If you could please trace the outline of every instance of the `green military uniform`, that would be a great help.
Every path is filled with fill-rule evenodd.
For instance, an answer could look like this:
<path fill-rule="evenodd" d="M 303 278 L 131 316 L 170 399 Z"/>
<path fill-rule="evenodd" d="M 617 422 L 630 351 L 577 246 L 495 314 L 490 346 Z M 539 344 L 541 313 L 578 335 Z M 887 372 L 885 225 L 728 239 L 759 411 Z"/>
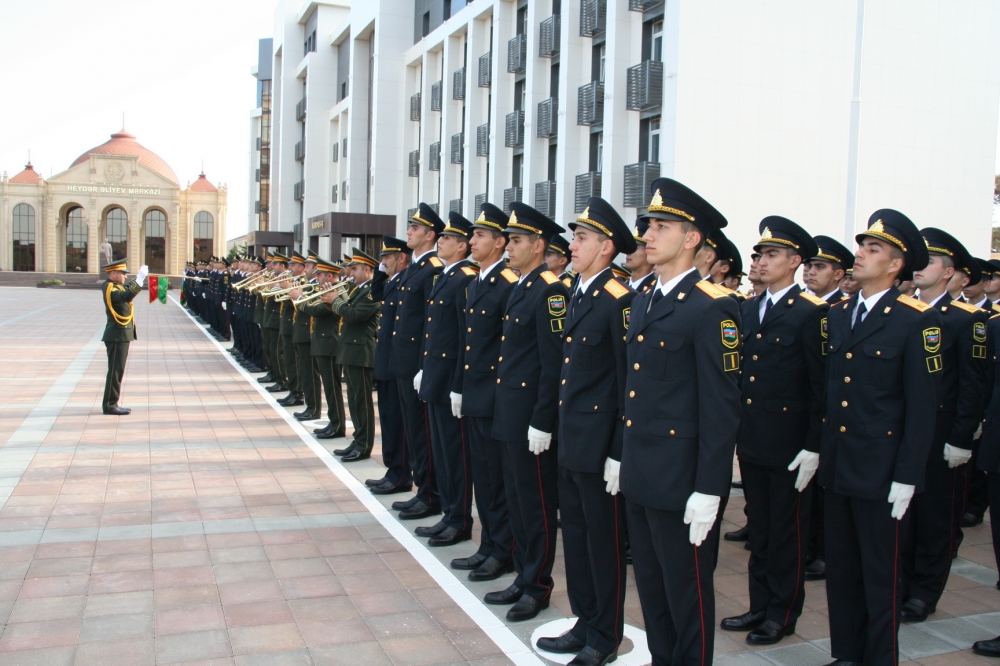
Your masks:
<path fill-rule="evenodd" d="M 296 309 L 290 299 L 287 303 L 293 308 L 293 329 L 292 338 L 299 385 L 305 404 L 305 412 L 310 420 L 318 417 L 321 410 L 319 404 L 319 376 L 314 368 L 311 353 L 311 316 L 307 313 L 300 309 Z M 299 420 L 307 420 L 305 417 Z"/>
<path fill-rule="evenodd" d="M 122 285 L 109 279 L 101 286 L 107 318 L 106 328 L 102 338 L 107 349 L 108 369 L 102 404 L 103 413 L 108 414 L 129 413 L 118 406 L 121 385 L 128 353 L 129 343 L 136 339 L 132 301 L 142 288 L 133 280 L 128 280 Z M 109 264 L 104 267 L 105 272 L 126 270 L 125 260 Z"/>
<path fill-rule="evenodd" d="M 341 384 L 342 370 L 336 356 L 340 337 L 341 317 L 333 312 L 330 306 L 315 299 L 298 307 L 300 315 L 306 315 L 311 319 L 310 332 L 310 353 L 315 371 L 319 376 L 326 396 L 329 425 L 318 433 L 319 438 L 325 439 L 344 436 L 345 428 L 345 411 Z M 316 396 L 316 419 L 321 416 L 318 390 Z M 330 272 L 334 272 L 332 265 L 323 262 L 319 264 L 318 270 L 327 270 L 324 266 L 330 266 Z"/>
<path fill-rule="evenodd" d="M 299 397 L 302 393 L 298 378 L 298 374 L 295 357 L 295 351 L 293 339 L 294 330 L 294 305 L 289 299 L 278 303 L 280 310 L 280 321 L 278 351 L 283 370 L 284 384 L 293 396 Z"/>
<path fill-rule="evenodd" d="M 275 383 L 283 387 L 287 385 L 284 366 L 279 351 L 280 323 L 281 322 L 280 311 L 281 303 L 270 297 L 264 297 L 264 315 L 262 327 L 263 338 L 269 374 Z M 271 255 L 270 260 L 286 264 L 287 258 L 282 255 Z M 281 269 L 273 268 L 276 272 L 281 273 Z"/>

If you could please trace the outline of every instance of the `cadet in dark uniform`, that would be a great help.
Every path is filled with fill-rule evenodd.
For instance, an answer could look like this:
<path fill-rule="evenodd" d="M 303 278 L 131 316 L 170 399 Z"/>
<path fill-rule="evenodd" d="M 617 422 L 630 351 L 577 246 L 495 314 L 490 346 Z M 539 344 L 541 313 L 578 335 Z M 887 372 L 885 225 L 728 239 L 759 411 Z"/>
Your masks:
<path fill-rule="evenodd" d="M 571 286 L 572 281 L 576 274 L 574 271 L 569 270 L 570 258 L 569 242 L 563 235 L 556 235 L 551 240 L 545 254 L 545 262 L 549 270 L 562 280 L 566 281 L 567 288 Z"/>
<path fill-rule="evenodd" d="M 262 327 L 264 335 L 265 352 L 267 356 L 268 370 L 267 381 L 274 381 L 273 385 L 266 388 L 270 392 L 281 392 L 287 390 L 287 382 L 285 378 L 283 362 L 280 354 L 279 343 L 281 323 L 281 303 L 263 294 L 271 287 L 266 287 L 258 291 L 265 301 L 264 316 Z M 283 255 L 276 253 L 269 257 L 271 264 L 271 270 L 276 274 L 280 274 L 286 271 L 288 259 Z"/>
<path fill-rule="evenodd" d="M 332 310 L 343 319 L 337 353 L 337 359 L 343 369 L 347 387 L 348 404 L 354 429 L 352 443 L 344 453 L 341 462 L 352 462 L 369 458 L 374 444 L 374 434 L 373 375 L 376 331 L 381 303 L 371 297 L 372 272 L 378 265 L 378 261 L 356 248 L 349 263 L 356 286 L 349 297 L 343 294 L 329 293 L 320 298 L 321 302 L 329 303 Z"/>
<path fill-rule="evenodd" d="M 963 508 L 963 482 L 973 448 L 973 436 L 980 424 L 984 407 L 986 375 L 986 334 L 988 313 L 966 303 L 952 300 L 946 289 L 954 271 L 962 271 L 970 275 L 970 283 L 981 280 L 979 267 L 961 243 L 944 231 L 934 228 L 921 229 L 930 256 L 928 265 L 913 274 L 913 284 L 920 289 L 920 300 L 939 312 L 943 322 L 941 347 L 942 369 L 939 374 L 940 388 L 934 439 L 927 461 L 924 490 L 913 498 L 911 509 L 913 516 L 903 556 L 903 570 L 908 583 L 908 599 L 900 609 L 904 622 L 922 621 L 935 610 L 948 578 Z"/>
<path fill-rule="evenodd" d="M 140 291 L 148 270 L 146 266 L 141 266 L 137 279 L 126 281 L 127 271 L 126 259 L 112 262 L 103 266 L 107 279 L 102 286 L 102 291 L 107 318 L 107 323 L 102 339 L 105 344 L 108 358 L 108 369 L 102 403 L 103 414 L 125 416 L 132 410 L 118 406 L 120 390 L 128 353 L 129 343 L 137 338 L 136 333 L 132 301 Z"/>
<path fill-rule="evenodd" d="M 827 591 L 833 656 L 845 663 L 888 664 L 898 662 L 898 625 L 902 591 L 899 582 L 902 524 L 915 489 L 923 485 L 928 457 L 934 436 L 938 380 L 942 366 L 942 320 L 938 310 L 902 294 L 893 285 L 896 279 L 910 279 L 913 270 L 923 269 L 928 263 L 927 245 L 909 218 L 893 209 L 881 209 L 871 216 L 868 229 L 856 236 L 860 246 L 855 255 L 854 276 L 862 288 L 856 296 L 831 308 L 828 315 L 827 394 L 826 422 L 823 429 L 819 481 L 826 493 Z"/>
<path fill-rule="evenodd" d="M 515 201 L 504 233 L 508 236 L 507 250 L 511 266 L 520 271 L 521 277 L 512 290 L 506 306 L 500 352 L 494 413 L 504 417 L 494 419 L 492 437 L 505 443 L 502 449 L 504 481 L 515 548 L 514 558 L 517 577 L 509 589 L 485 595 L 486 604 L 514 604 L 505 617 L 512 622 L 531 619 L 548 606 L 553 587 L 551 573 L 555 556 L 557 489 L 556 452 L 550 449 L 557 428 L 559 372 L 561 364 L 561 338 L 567 311 L 567 288 L 548 268 L 543 258 L 552 238 L 565 230 L 537 210 Z"/>
<path fill-rule="evenodd" d="M 299 384 L 305 406 L 304 410 L 293 414 L 298 421 L 305 421 L 317 419 L 321 410 L 319 406 L 320 392 L 320 376 L 314 369 L 311 353 L 311 316 L 305 312 L 294 307 L 294 299 L 301 296 L 301 292 L 292 292 L 292 298 L 288 298 L 293 310 L 293 331 L 292 340 Z M 311 253 L 304 262 L 303 275 L 315 288 L 316 282 L 314 275 L 317 264 L 317 257 Z"/>
<path fill-rule="evenodd" d="M 290 298 L 278 303 L 280 310 L 280 325 L 279 352 L 284 369 L 285 385 L 289 393 L 286 397 L 277 401 L 281 405 L 289 407 L 303 405 L 304 390 L 301 384 L 296 358 L 294 317 L 296 311 Z M 279 284 L 281 289 L 286 289 L 298 283 L 304 272 L 304 265 L 305 257 L 294 251 L 288 265 L 292 275 L 288 281 Z"/>
<path fill-rule="evenodd" d="M 657 278 L 646 256 L 646 242 L 643 236 L 650 225 L 645 219 L 640 217 L 636 221 L 633 236 L 636 242 L 636 250 L 626 256 L 625 267 L 631 271 L 631 276 L 627 285 L 637 293 L 643 293 L 655 285 Z"/>
<path fill-rule="evenodd" d="M 430 438 L 436 467 L 435 476 L 443 513 L 442 519 L 433 526 L 416 528 L 417 536 L 430 536 L 428 546 L 446 546 L 470 539 L 473 519 L 471 515 L 472 491 L 471 455 L 463 421 L 453 410 L 451 395 L 457 377 L 461 370 L 458 361 L 465 334 L 465 307 L 468 285 L 478 274 L 467 259 L 472 223 L 453 210 L 438 240 L 437 257 L 445 263 L 431 289 L 421 358 L 419 398 L 427 404 Z"/>
<path fill-rule="evenodd" d="M 713 206 L 682 184 L 663 177 L 652 182 L 653 195 L 648 209 L 647 256 L 659 273 L 656 287 L 634 298 L 627 337 L 628 355 L 621 488 L 627 502 L 628 524 L 636 582 L 645 621 L 648 644 L 655 664 L 708 664 L 712 663 L 715 623 L 713 573 L 718 531 L 712 529 L 723 496 L 728 496 L 737 430 L 740 417 L 738 378 L 740 357 L 737 301 L 698 274 L 694 256 L 707 237 L 728 222 Z"/>
<path fill-rule="evenodd" d="M 742 280 L 747 275 L 743 270 L 742 260 L 739 249 L 731 239 L 727 239 L 728 249 L 728 257 L 725 261 L 725 266 L 721 269 L 719 284 L 732 292 L 734 297 L 741 302 L 745 300 L 745 295 L 739 292 Z"/>
<path fill-rule="evenodd" d="M 394 509 L 400 510 L 399 518 L 416 519 L 441 513 L 434 473 L 434 466 L 428 430 L 426 405 L 418 398 L 419 378 L 419 363 L 425 332 L 429 294 L 443 266 L 434 249 L 438 238 L 445 225 L 428 204 L 420 203 L 407 228 L 407 245 L 414 252 L 411 264 L 401 279 L 390 362 L 390 366 L 398 381 L 400 400 L 414 481 L 418 488 L 417 494 L 408 501 L 393 504 Z"/>
<path fill-rule="evenodd" d="M 493 580 L 513 569 L 513 542 L 505 493 L 501 450 L 505 445 L 492 437 L 498 360 L 500 351 L 504 311 L 510 293 L 519 278 L 503 261 L 506 244 L 505 228 L 509 219 L 502 210 L 486 202 L 473 226 L 470 242 L 472 257 L 480 266 L 479 275 L 469 284 L 466 308 L 464 344 L 459 347 L 459 365 L 463 370 L 452 389 L 452 405 L 464 419 L 469 440 L 472 463 L 473 487 L 481 528 L 479 549 L 472 556 L 453 559 L 451 568 L 470 571 L 469 579 L 475 581 Z"/>
<path fill-rule="evenodd" d="M 818 252 L 812 237 L 796 223 L 780 216 L 768 216 L 759 225 L 761 237 L 753 251 L 761 253 L 758 265 L 761 282 L 768 287 L 761 295 L 742 304 L 744 367 L 740 378 L 742 416 L 736 442 L 746 501 L 751 551 L 749 565 L 750 612 L 722 620 L 721 628 L 732 631 L 750 631 L 745 640 L 751 644 L 770 645 L 793 633 L 803 607 L 805 558 L 812 493 L 810 482 L 818 467 L 823 410 L 827 302 L 803 291 L 794 280 L 799 266 Z"/>
<path fill-rule="evenodd" d="M 632 254 L 637 247 L 632 232 L 608 201 L 592 196 L 584 213 L 568 226 L 575 233 L 570 248 L 579 277 L 571 294 L 563 336 L 561 376 L 559 391 L 559 437 L 558 460 L 560 513 L 564 547 L 567 588 L 571 607 L 577 620 L 572 630 L 559 637 L 538 639 L 538 648 L 559 653 L 578 653 L 572 664 L 602 665 L 614 660 L 623 636 L 626 563 L 625 554 L 624 503 L 618 495 L 624 421 L 625 385 L 627 372 L 626 339 L 634 292 L 617 280 L 611 270 L 612 259 L 619 253 Z"/>

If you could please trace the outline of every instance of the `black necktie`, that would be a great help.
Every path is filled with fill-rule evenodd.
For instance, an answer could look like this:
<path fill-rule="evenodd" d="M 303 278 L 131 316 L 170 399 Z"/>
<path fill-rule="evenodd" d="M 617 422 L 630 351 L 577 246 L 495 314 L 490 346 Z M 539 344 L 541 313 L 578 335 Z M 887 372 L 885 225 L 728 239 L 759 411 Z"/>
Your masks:
<path fill-rule="evenodd" d="M 854 322 L 852 326 L 852 329 L 858 326 L 861 322 L 865 313 L 867 312 L 867 307 L 865 301 L 860 300 L 858 305 L 856 309 L 856 313 Z"/>
<path fill-rule="evenodd" d="M 769 296 L 765 302 L 765 307 L 764 314 L 761 320 L 761 324 L 765 322 L 769 313 L 773 304 L 773 302 Z"/>
<path fill-rule="evenodd" d="M 650 310 L 664 297 L 663 290 L 656 286 L 654 293 L 652 297 L 650 306 Z"/>

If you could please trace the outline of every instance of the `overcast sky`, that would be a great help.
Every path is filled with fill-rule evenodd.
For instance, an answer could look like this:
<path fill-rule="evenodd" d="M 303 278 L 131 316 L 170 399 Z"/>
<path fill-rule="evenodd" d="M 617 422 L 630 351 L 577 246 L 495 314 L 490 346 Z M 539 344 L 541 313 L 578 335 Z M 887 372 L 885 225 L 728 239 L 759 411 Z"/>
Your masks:
<path fill-rule="evenodd" d="M 271 37 L 276 0 L 37 0 L 26 2 L 0 0 L 0 60 L 3 64 L 3 92 L 0 107 L 0 170 L 12 176 L 22 169 L 31 150 L 31 161 L 44 178 L 65 170 L 82 153 L 103 143 L 121 128 L 123 112 L 126 128 L 143 146 L 162 157 L 175 171 L 182 187 L 198 178 L 202 163 L 211 182 L 228 184 L 227 236 L 233 237 L 246 232 L 250 118 L 255 102 L 255 81 L 249 72 L 257 60 L 258 38 Z"/>

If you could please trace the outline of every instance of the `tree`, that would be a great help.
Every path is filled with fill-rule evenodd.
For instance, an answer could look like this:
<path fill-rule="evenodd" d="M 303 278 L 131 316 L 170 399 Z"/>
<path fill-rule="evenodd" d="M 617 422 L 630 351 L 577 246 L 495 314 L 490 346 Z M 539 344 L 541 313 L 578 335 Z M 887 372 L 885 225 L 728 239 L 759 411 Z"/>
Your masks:
<path fill-rule="evenodd" d="M 229 249 L 227 256 L 227 260 L 231 262 L 234 261 L 237 256 L 241 254 L 245 254 L 247 250 L 247 246 L 245 244 L 241 245 L 235 245 Z"/>

